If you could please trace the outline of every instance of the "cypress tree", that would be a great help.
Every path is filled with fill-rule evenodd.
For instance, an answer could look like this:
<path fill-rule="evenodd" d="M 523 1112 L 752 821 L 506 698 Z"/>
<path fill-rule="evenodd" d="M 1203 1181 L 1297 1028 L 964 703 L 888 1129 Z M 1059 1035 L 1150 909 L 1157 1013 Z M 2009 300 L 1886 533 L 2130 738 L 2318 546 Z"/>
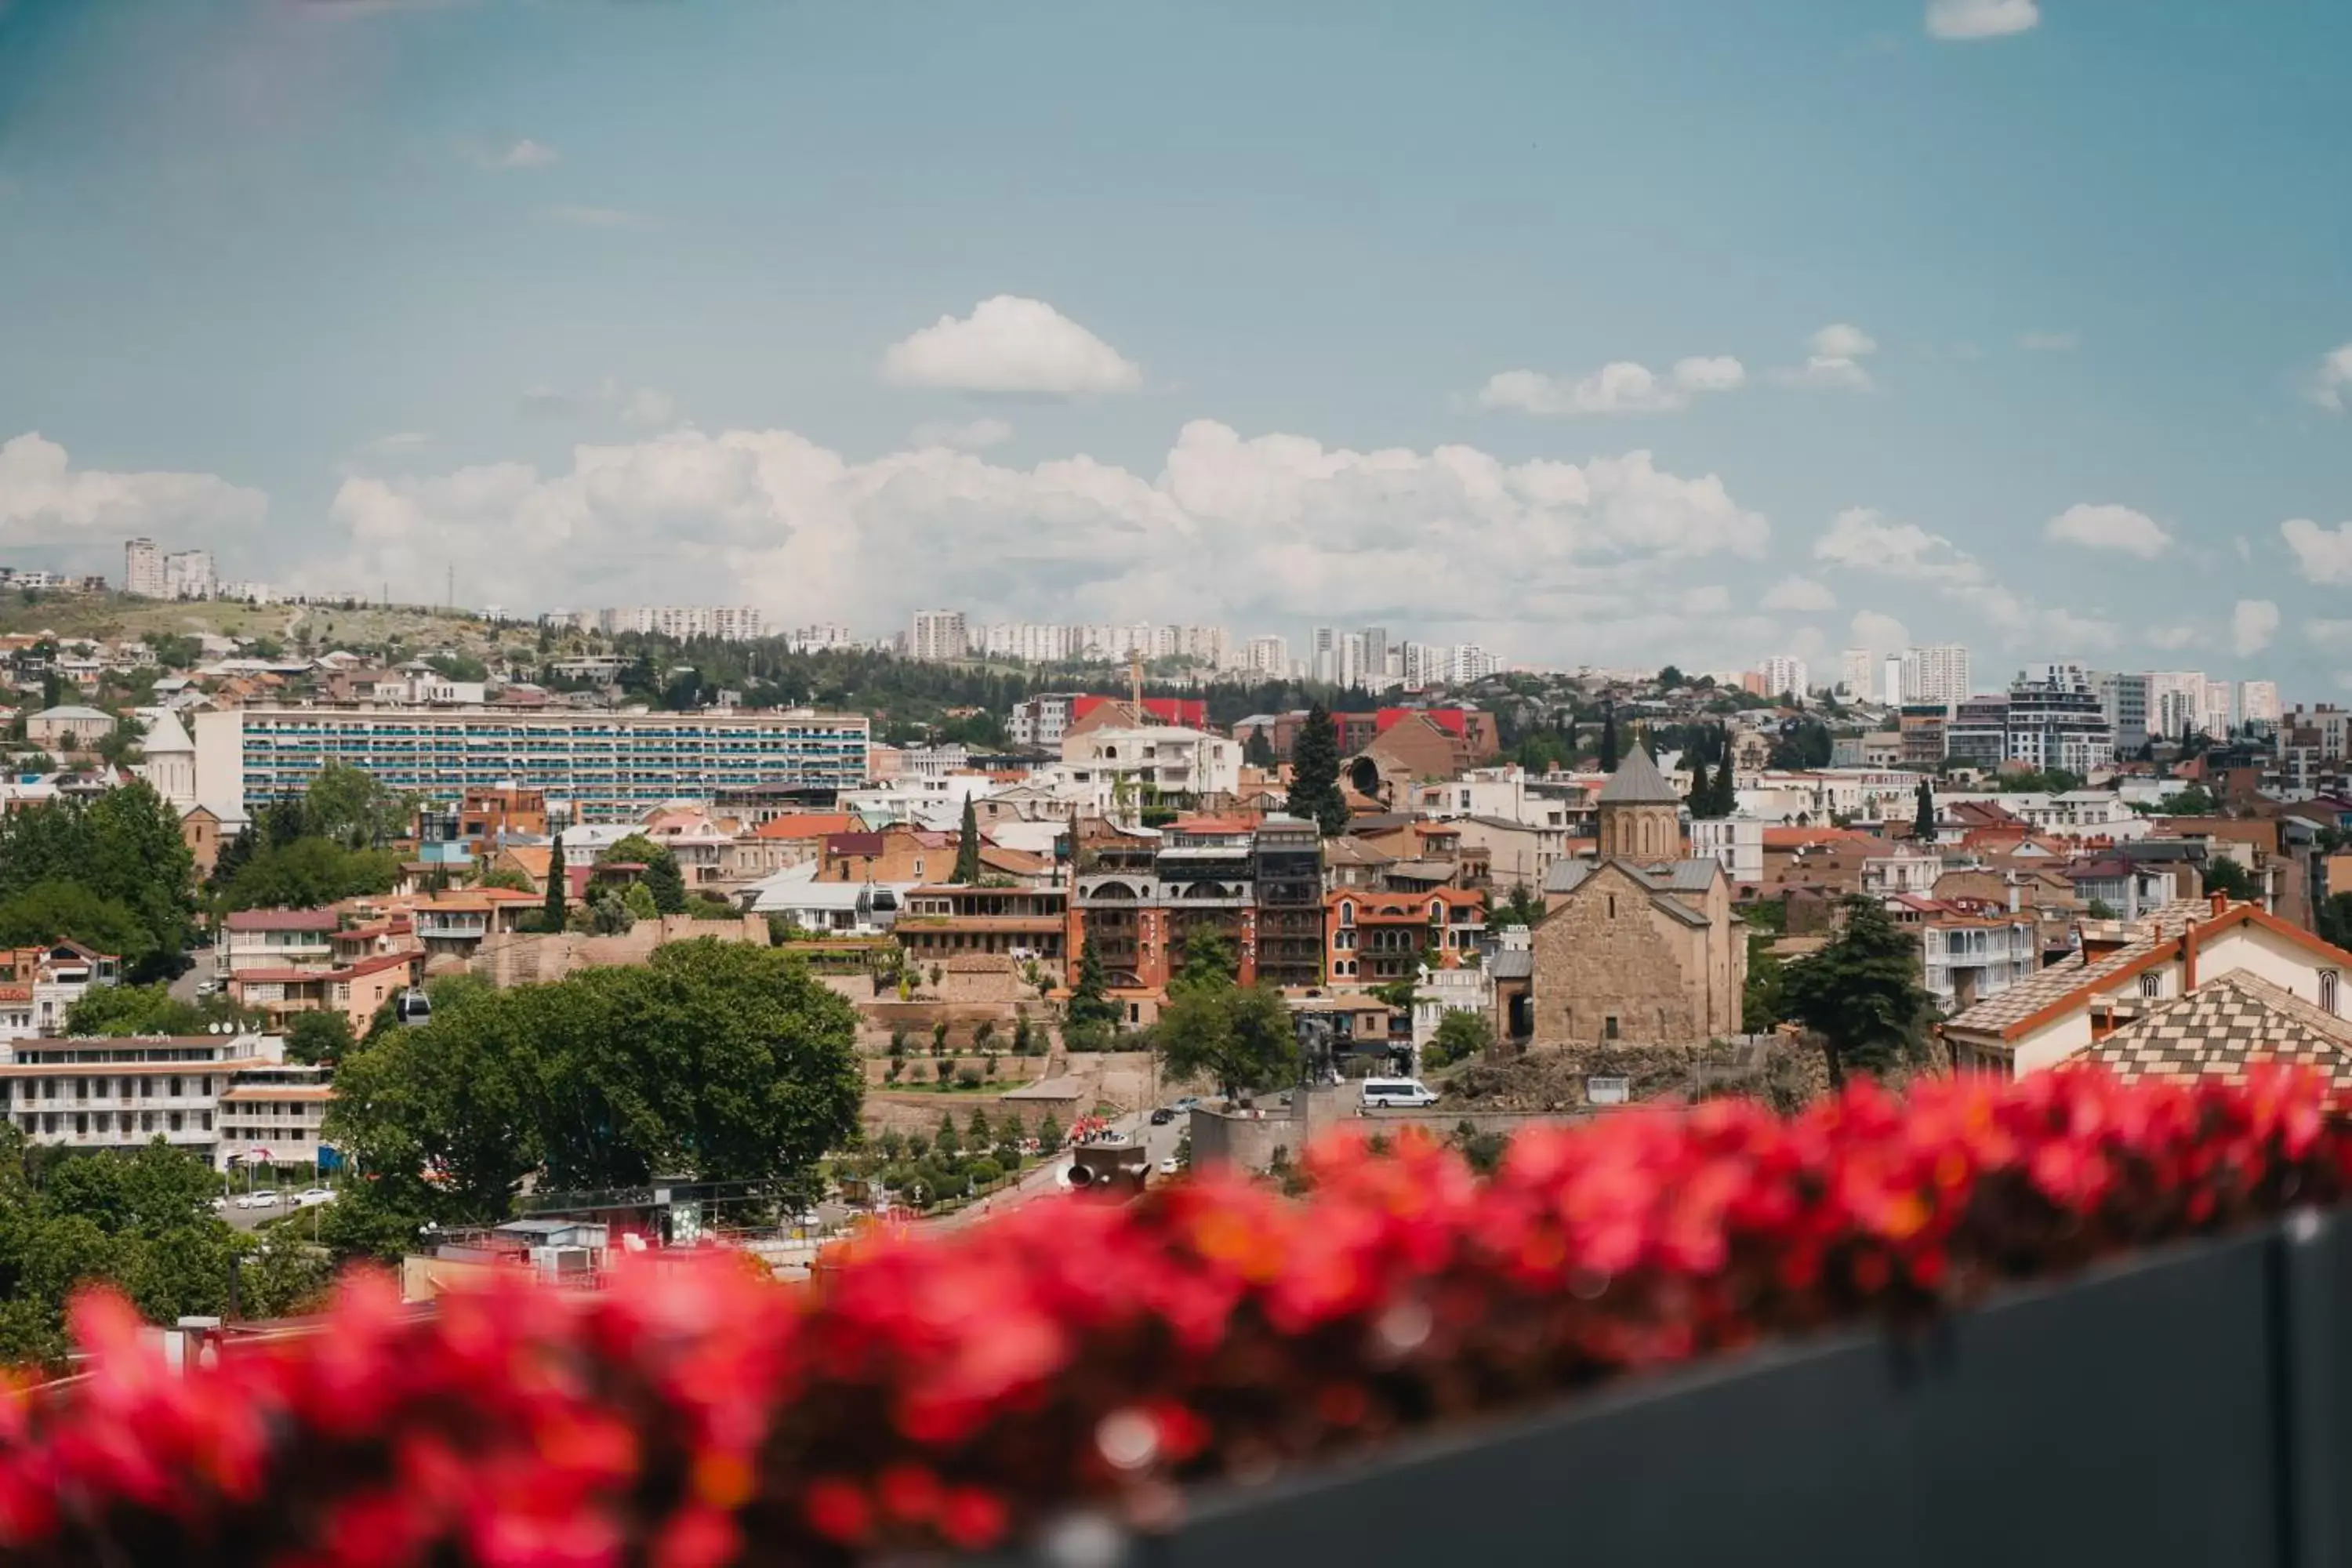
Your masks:
<path fill-rule="evenodd" d="M 1916 809 L 1914 826 L 1914 837 L 1931 842 L 1937 837 L 1936 809 L 1931 786 L 1924 777 L 1918 784 Z"/>
<path fill-rule="evenodd" d="M 981 878 L 980 838 L 974 798 L 967 795 L 963 805 L 957 855 L 951 877 L 952 881 L 960 885 L 972 885 Z"/>
<path fill-rule="evenodd" d="M 562 931 L 565 921 L 565 902 L 568 877 L 561 831 L 554 835 L 551 848 L 541 919 L 544 929 L 550 932 Z"/>
<path fill-rule="evenodd" d="M 1339 759 L 1336 730 L 1328 711 L 1318 703 L 1310 707 L 1294 746 L 1294 777 L 1286 805 L 1290 815 L 1316 822 L 1325 836 L 1336 836 L 1345 829 L 1349 815 L 1339 785 Z"/>
<path fill-rule="evenodd" d="M 1605 773 L 1613 773 L 1617 768 L 1619 757 L 1619 741 L 1612 707 L 1605 713 L 1601 741 L 1600 767 Z"/>

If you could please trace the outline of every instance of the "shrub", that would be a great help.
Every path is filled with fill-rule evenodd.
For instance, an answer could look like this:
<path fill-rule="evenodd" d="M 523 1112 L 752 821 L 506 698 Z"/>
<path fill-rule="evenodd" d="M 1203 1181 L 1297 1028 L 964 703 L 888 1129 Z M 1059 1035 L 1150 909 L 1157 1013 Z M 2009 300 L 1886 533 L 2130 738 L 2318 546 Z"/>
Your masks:
<path fill-rule="evenodd" d="M 992 1157 L 982 1157 L 972 1160 L 967 1167 L 967 1173 L 975 1186 L 984 1187 L 1002 1179 L 1005 1170 Z"/>
<path fill-rule="evenodd" d="M 958 1069 L 955 1076 L 955 1081 L 960 1089 L 971 1089 L 982 1087 L 983 1080 L 981 1071 L 977 1068 L 970 1067 L 962 1067 Z"/>

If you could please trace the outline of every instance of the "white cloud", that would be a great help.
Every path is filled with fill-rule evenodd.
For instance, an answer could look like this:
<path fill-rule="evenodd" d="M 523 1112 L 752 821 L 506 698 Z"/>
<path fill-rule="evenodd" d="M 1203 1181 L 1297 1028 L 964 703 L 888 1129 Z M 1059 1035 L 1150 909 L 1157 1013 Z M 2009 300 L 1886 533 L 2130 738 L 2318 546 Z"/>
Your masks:
<path fill-rule="evenodd" d="M 1691 616 L 1710 616 L 1729 614 L 1733 606 L 1733 598 L 1729 588 L 1722 584 L 1706 584 L 1684 590 L 1675 596 L 1675 607 L 1682 614 Z"/>
<path fill-rule="evenodd" d="M 2315 618 L 2305 623 L 2304 628 L 2305 638 L 2316 646 L 2326 647 L 2340 647 L 2352 645 L 2352 619 Z"/>
<path fill-rule="evenodd" d="M 469 144 L 460 149 L 464 155 L 480 168 L 492 171 L 527 171 L 543 168 L 557 163 L 560 155 L 553 147 L 525 137 L 501 147 L 489 147 Z"/>
<path fill-rule="evenodd" d="M 2281 613 L 2277 605 L 2272 601 L 2242 599 L 2235 603 L 2231 621 L 2232 649 L 2238 657 L 2244 658 L 2259 652 L 2270 645 L 2281 623 Z"/>
<path fill-rule="evenodd" d="M 1832 590 L 1819 581 L 1800 575 L 1790 574 L 1782 578 L 1767 590 L 1760 602 L 1760 607 L 1768 611 L 1810 612 L 1834 608 L 1837 599 Z"/>
<path fill-rule="evenodd" d="M 2042 636 L 2053 647 L 2073 653 L 2105 650 L 2115 647 L 2119 640 L 2120 629 L 2115 622 L 2102 617 L 2079 616 L 2063 608 L 2053 608 L 2042 612 L 2040 622 Z"/>
<path fill-rule="evenodd" d="M 2184 623 L 2150 628 L 2144 635 L 2144 640 L 2150 646 L 2162 650 L 2174 651 L 2201 644 L 2205 639 L 2204 633 L 2198 627 Z"/>
<path fill-rule="evenodd" d="M 2147 514 L 2122 505 L 2078 503 L 2049 521 L 2043 532 L 2048 540 L 2089 549 L 2117 552 L 2142 559 L 2152 559 L 2164 553 L 2173 542 L 2168 531 Z"/>
<path fill-rule="evenodd" d="M 1857 613 L 1852 619 L 1849 628 L 1851 646 L 1870 650 L 1879 656 L 1897 652 L 1911 646 L 1911 634 L 1903 621 L 1881 612 L 1865 610 Z"/>
<path fill-rule="evenodd" d="M 937 447 L 965 451 L 980 451 L 997 446 L 1011 438 L 1014 432 L 1013 425 L 1000 418 L 984 417 L 968 421 L 934 421 L 919 426 L 909 434 L 908 442 L 917 448 Z"/>
<path fill-rule="evenodd" d="M 1773 371 L 1774 380 L 1790 387 L 1832 390 L 1869 390 L 1874 383 L 1861 361 L 1876 353 L 1879 344 L 1863 330 L 1849 323 L 1832 323 L 1812 334 L 1808 360 L 1802 366 Z"/>
<path fill-rule="evenodd" d="M 1926 26 L 1930 37 L 1949 41 L 1969 41 L 2014 34 L 2033 28 L 2041 19 L 2037 0 L 1929 0 L 1926 14 Z"/>
<path fill-rule="evenodd" d="M 1635 362 L 1613 362 L 1580 378 L 1571 379 L 1523 369 L 1496 374 L 1482 389 L 1477 399 L 1483 407 L 1513 409 L 1538 416 L 1674 412 L 1688 407 L 1697 395 L 1735 390 L 1745 382 L 1745 368 L 1731 356 L 1695 357 L 1681 359 L 1663 376 Z"/>
<path fill-rule="evenodd" d="M 2031 353 L 2063 353 L 2075 351 L 2080 345 L 2080 333 L 2072 330 L 2062 331 L 2025 331 L 2018 339 L 2019 347 Z"/>
<path fill-rule="evenodd" d="M 1760 556 L 1770 532 L 1766 519 L 1737 503 L 1716 477 L 1667 473 L 1643 450 L 1573 464 L 1543 458 L 1512 465 L 1470 447 L 1351 451 L 1291 434 L 1255 437 L 1205 419 L 1185 425 L 1155 476 L 1079 457 L 1017 468 L 935 445 L 856 462 L 787 430 L 676 431 L 627 444 L 578 446 L 568 469 L 547 473 L 522 463 L 487 464 L 434 475 L 352 477 L 331 507 L 349 546 L 291 574 L 319 588 L 390 582 L 394 594 L 434 595 L 449 560 L 472 558 L 493 538 L 502 556 L 541 563 L 530 588 L 544 603 L 604 602 L 622 583 L 642 598 L 702 592 L 714 581 L 782 616 L 888 626 L 923 603 L 955 603 L 985 618 L 1213 620 L 1263 626 L 1322 616 L 1418 618 L 1524 657 L 1596 658 L 1622 651 L 1728 655 L 1739 619 L 1720 616 L 1729 594 L 1675 580 L 1696 560 Z M 1510 562 L 1511 594 L 1492 594 L 1491 565 Z"/>
<path fill-rule="evenodd" d="M 0 544 L 17 546 L 86 543 L 62 535 L 96 535 L 119 547 L 116 534 L 166 531 L 194 543 L 214 531 L 251 527 L 266 519 L 268 500 L 261 491 L 235 485 L 213 474 L 159 471 L 117 472 L 72 467 L 67 448 L 32 431 L 0 445 Z"/>
<path fill-rule="evenodd" d="M 2347 343 L 2333 350 L 2324 356 L 2306 390 L 2309 400 L 2332 412 L 2342 412 L 2346 406 L 2346 388 L 2352 384 L 2352 343 Z"/>
<path fill-rule="evenodd" d="M 1984 568 L 1945 537 L 1932 533 L 1916 524 L 1893 520 L 1873 508 L 1849 508 L 1836 514 L 1827 531 L 1814 542 L 1812 556 L 1832 565 L 1904 579 L 1955 584 L 1976 584 L 1986 581 Z"/>
<path fill-rule="evenodd" d="M 665 427 L 676 423 L 677 411 L 676 399 L 671 394 L 651 387 L 640 387 L 628 394 L 619 405 L 619 416 L 623 422 L 641 427 L 653 428 Z"/>
<path fill-rule="evenodd" d="M 656 226 L 656 220 L 647 215 L 625 209 L 581 205 L 556 205 L 538 208 L 534 216 L 542 221 L 576 226 L 643 229 Z"/>
<path fill-rule="evenodd" d="M 975 392 L 1071 396 L 1132 391 L 1142 384 L 1141 371 L 1103 340 L 1041 300 L 1002 295 L 981 301 L 966 319 L 945 316 L 889 347 L 881 364 L 884 379 L 900 384 Z"/>
<path fill-rule="evenodd" d="M 2295 557 L 2299 572 L 2307 581 L 2321 584 L 2352 584 L 2352 521 L 2341 523 L 2331 529 L 2325 528 L 2310 519 L 2290 519 L 2280 525 L 2281 537 Z"/>
<path fill-rule="evenodd" d="M 365 444 L 365 449 L 373 451 L 391 451 L 415 447 L 427 443 L 431 438 L 426 433 L 412 431 L 394 432 L 373 438 Z"/>
<path fill-rule="evenodd" d="M 2246 534 L 2240 533 L 2233 536 L 2233 544 L 2237 556 L 2242 563 L 2252 563 L 2253 552 L 2252 542 Z"/>

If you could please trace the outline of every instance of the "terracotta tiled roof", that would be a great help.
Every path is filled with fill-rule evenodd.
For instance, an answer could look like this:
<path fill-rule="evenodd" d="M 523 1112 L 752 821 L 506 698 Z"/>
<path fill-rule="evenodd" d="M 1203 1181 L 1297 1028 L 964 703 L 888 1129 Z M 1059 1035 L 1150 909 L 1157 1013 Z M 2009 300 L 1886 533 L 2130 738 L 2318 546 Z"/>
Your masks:
<path fill-rule="evenodd" d="M 2103 1066 L 2127 1079 L 2219 1077 L 2241 1082 L 2251 1066 L 2267 1062 L 2308 1067 L 2326 1076 L 2335 1092 L 2352 1092 L 2352 1024 L 2246 972 L 2233 971 L 2204 982 L 2194 993 L 2159 1007 L 2070 1058 L 2070 1061 Z"/>
<path fill-rule="evenodd" d="M 801 813 L 776 816 L 754 828 L 751 836 L 759 838 L 782 840 L 819 839 L 834 835 L 856 832 L 861 820 L 854 814 L 841 813 L 826 814 Z"/>

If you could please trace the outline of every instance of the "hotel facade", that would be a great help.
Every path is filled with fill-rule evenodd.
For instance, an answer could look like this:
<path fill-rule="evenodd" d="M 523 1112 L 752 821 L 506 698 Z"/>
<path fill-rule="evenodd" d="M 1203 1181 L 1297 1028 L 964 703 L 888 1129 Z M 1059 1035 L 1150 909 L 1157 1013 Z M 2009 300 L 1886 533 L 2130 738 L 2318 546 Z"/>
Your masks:
<path fill-rule="evenodd" d="M 625 820 L 668 801 L 778 785 L 824 795 L 864 783 L 869 733 L 866 717 L 795 711 L 681 713 L 520 712 L 485 709 L 404 709 L 263 705 L 198 713 L 194 727 L 197 798 L 209 807 L 248 814 L 276 798 L 298 793 L 330 761 L 362 768 L 387 785 L 436 799 L 456 798 L 469 789 L 512 785 L 570 801 L 575 821 Z"/>

